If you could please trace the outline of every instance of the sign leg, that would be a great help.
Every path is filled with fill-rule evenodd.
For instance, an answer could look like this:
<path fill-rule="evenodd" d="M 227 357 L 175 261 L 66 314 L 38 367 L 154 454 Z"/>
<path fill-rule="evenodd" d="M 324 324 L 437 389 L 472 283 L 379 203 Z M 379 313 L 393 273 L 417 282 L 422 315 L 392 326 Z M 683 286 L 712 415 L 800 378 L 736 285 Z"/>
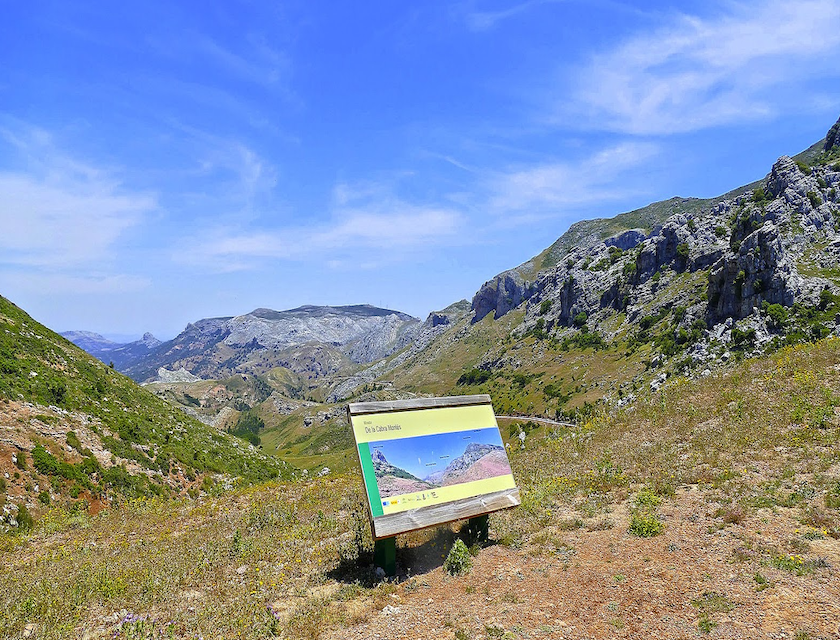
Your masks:
<path fill-rule="evenodd" d="M 391 537 L 374 541 L 374 565 L 378 568 L 382 568 L 387 577 L 396 577 L 396 537 Z"/>
<path fill-rule="evenodd" d="M 485 543 L 488 541 L 489 533 L 489 516 L 486 514 L 475 518 L 471 518 L 468 523 L 468 532 L 471 543 Z"/>

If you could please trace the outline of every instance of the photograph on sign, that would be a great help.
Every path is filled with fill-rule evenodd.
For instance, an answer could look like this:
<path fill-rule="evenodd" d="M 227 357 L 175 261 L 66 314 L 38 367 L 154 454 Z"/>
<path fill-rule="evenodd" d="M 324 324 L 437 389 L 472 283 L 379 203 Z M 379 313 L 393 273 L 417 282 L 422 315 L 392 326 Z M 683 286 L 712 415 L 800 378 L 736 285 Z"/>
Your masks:
<path fill-rule="evenodd" d="M 351 424 L 356 438 L 363 475 L 373 518 L 463 501 L 517 489 L 491 404 L 483 404 L 373 413 L 351 415 Z"/>
<path fill-rule="evenodd" d="M 437 434 L 379 441 L 369 443 L 375 477 L 384 512 L 394 512 L 463 497 L 465 493 L 473 495 L 512 487 L 512 473 L 498 428 L 486 428 L 458 432 Z M 471 486 L 453 488 L 465 484 Z M 496 480 L 490 483 L 481 481 Z"/>

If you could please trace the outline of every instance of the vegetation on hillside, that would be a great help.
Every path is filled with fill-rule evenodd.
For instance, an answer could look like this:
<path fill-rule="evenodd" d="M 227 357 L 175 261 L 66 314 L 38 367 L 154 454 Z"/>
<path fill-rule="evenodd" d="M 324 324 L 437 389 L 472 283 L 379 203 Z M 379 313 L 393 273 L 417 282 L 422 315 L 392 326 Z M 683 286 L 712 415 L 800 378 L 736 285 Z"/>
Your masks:
<path fill-rule="evenodd" d="M 17 466 L 29 473 L 27 485 L 49 486 L 54 496 L 74 501 L 84 489 L 90 497 L 101 498 L 111 494 L 131 496 L 168 494 L 174 489 L 183 489 L 203 474 L 224 474 L 252 481 L 263 481 L 291 471 L 277 459 L 266 457 L 238 440 L 196 421 L 77 348 L 68 341 L 39 324 L 5 298 L 0 297 L 0 411 L 17 416 L 19 430 L 39 423 L 53 425 L 63 436 L 59 440 L 33 435 L 33 450 L 16 452 Z M 90 430 L 104 450 L 110 453 L 110 461 L 95 456 L 91 444 L 84 446 L 74 428 Z M 23 410 L 22 403 L 31 403 L 34 407 Z"/>
<path fill-rule="evenodd" d="M 491 514 L 491 536 L 520 584 L 539 569 L 543 588 L 554 588 L 545 576 L 558 562 L 569 581 L 578 564 L 586 576 L 605 574 L 614 583 L 632 583 L 641 594 L 660 572 L 690 571 L 678 549 L 688 545 L 729 546 L 721 580 L 709 573 L 669 615 L 694 616 L 696 632 L 727 623 L 721 614 L 735 607 L 768 606 L 762 594 L 767 589 L 810 594 L 827 587 L 832 570 L 823 542 L 840 538 L 840 427 L 836 413 L 840 403 L 840 339 L 828 338 L 814 344 L 781 347 L 775 354 L 730 365 L 727 371 L 697 380 L 677 378 L 658 392 L 644 394 L 630 407 L 614 413 L 595 411 L 578 427 L 528 424 L 523 443 L 518 427 L 502 430 L 512 436 L 510 459 L 524 501 L 518 509 Z M 19 636 L 27 624 L 37 624 L 40 638 L 71 638 L 84 628 L 119 638 L 197 637 L 321 637 L 376 618 L 384 606 L 415 597 L 443 599 L 428 572 L 440 570 L 457 532 L 444 528 L 400 537 L 397 559 L 404 573 L 400 584 L 378 581 L 371 567 L 371 543 L 358 471 L 302 483 L 271 483 L 192 501 L 141 498 L 94 517 L 56 507 L 27 535 L 0 538 L 0 558 L 8 569 L 0 578 L 0 636 Z M 628 575 L 618 568 L 632 559 L 575 560 L 576 544 L 584 545 L 588 536 L 609 541 L 609 546 L 635 544 L 645 558 L 645 575 Z M 502 593 L 475 591 L 473 573 L 448 578 L 443 590 L 456 590 L 460 608 L 491 597 L 519 612 L 519 601 Z M 478 623 L 513 638 L 537 637 L 541 623 L 526 623 L 524 612 L 516 627 L 503 617 Z M 481 631 L 466 631 L 470 618 L 449 618 L 450 629 L 462 629 L 462 637 L 481 637 Z M 609 605 L 613 629 L 622 625 L 624 605 Z M 700 510 L 680 515 L 675 506 L 688 500 Z M 538 597 L 521 606 L 543 606 Z M 810 620 L 817 635 L 820 616 Z"/>

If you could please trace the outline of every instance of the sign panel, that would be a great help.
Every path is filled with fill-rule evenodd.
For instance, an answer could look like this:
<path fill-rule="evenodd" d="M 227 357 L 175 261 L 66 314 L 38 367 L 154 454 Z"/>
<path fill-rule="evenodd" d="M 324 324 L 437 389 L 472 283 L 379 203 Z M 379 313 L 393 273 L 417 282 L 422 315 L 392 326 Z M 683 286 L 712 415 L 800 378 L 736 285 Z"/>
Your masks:
<path fill-rule="evenodd" d="M 357 447 L 376 538 L 476 515 L 519 504 L 519 496 L 489 397 L 484 395 L 373 403 L 352 403 L 348 409 Z"/>

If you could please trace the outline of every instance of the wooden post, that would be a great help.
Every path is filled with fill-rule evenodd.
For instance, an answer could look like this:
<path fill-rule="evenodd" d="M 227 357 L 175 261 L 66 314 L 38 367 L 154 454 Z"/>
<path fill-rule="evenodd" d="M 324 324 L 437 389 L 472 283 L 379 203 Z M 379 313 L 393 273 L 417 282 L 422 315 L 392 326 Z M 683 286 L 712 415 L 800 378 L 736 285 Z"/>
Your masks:
<path fill-rule="evenodd" d="M 489 518 L 488 514 L 487 514 L 468 519 L 469 520 L 467 529 L 471 544 L 480 543 L 487 543 L 489 536 Z"/>
<path fill-rule="evenodd" d="M 379 539 L 374 542 L 374 563 L 375 567 L 382 568 L 387 577 L 396 577 L 396 537 L 388 537 L 390 538 Z"/>

